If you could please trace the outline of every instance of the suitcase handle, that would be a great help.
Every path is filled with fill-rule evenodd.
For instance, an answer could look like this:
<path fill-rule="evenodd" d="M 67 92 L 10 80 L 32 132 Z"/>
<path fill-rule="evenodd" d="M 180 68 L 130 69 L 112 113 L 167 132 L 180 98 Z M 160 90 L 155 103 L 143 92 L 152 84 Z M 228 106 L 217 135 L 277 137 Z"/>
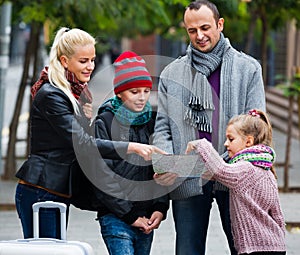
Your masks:
<path fill-rule="evenodd" d="M 33 222 L 34 238 L 39 238 L 39 209 L 42 208 L 58 208 L 60 211 L 61 232 L 61 238 L 62 240 L 66 240 L 66 216 L 67 206 L 63 203 L 51 201 L 45 201 L 43 202 L 37 202 L 32 205 L 33 213 Z"/>

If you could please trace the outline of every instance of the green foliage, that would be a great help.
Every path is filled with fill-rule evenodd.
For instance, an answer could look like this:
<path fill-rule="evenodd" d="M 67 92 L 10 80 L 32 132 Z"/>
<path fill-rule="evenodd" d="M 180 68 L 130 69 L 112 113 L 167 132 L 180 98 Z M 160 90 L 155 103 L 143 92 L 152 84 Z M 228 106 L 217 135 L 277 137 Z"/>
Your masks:
<path fill-rule="evenodd" d="M 255 13 L 260 18 L 266 17 L 269 23 L 272 30 L 276 30 L 281 28 L 285 25 L 287 20 L 295 19 L 298 23 L 300 20 L 300 0 L 284 0 L 286 1 L 278 0 L 252 0 L 248 5 L 248 9 L 250 13 Z"/>
<path fill-rule="evenodd" d="M 144 35 L 152 33 L 165 33 L 174 22 L 178 23 L 179 16 L 181 20 L 185 4 L 186 5 L 190 2 L 186 0 L 150 0 L 144 1 L 134 0 L 130 1 L 126 0 L 33 0 L 12 0 L 13 4 L 14 20 L 29 23 L 35 21 L 43 23 L 47 21 L 51 24 L 51 33 L 61 26 L 78 27 L 88 31 L 103 41 L 110 37 L 114 37 L 118 39 L 124 36 L 131 37 L 138 35 Z"/>
<path fill-rule="evenodd" d="M 297 72 L 291 80 L 286 80 L 282 83 L 278 84 L 277 87 L 283 90 L 284 95 L 288 97 L 290 96 L 294 96 L 299 97 L 300 95 L 300 71 L 298 74 Z M 283 77 L 279 76 L 276 78 L 280 79 Z"/>
<path fill-rule="evenodd" d="M 220 15 L 223 17 L 227 16 L 230 17 L 237 15 L 238 11 L 239 5 L 240 0 L 212 0 L 212 1 L 218 8 Z"/>
<path fill-rule="evenodd" d="M 245 40 L 245 36 L 247 32 L 248 28 L 248 25 L 251 17 L 247 11 L 247 3 L 243 2 L 240 2 L 237 7 L 237 9 L 234 15 L 227 15 L 224 17 L 225 21 L 224 26 L 224 34 L 228 37 L 230 37 L 231 41 L 233 41 L 237 43 L 241 43 Z"/>
<path fill-rule="evenodd" d="M 148 0 L 144 1 L 138 0 L 31 0 L 10 0 L 13 4 L 13 17 L 16 22 L 23 21 L 30 24 L 33 21 L 50 24 L 50 34 L 53 35 L 55 30 L 61 26 L 78 27 L 88 31 L 96 37 L 99 42 L 105 44 L 110 37 L 119 40 L 124 36 L 132 38 L 139 35 L 145 35 L 153 33 L 164 35 L 169 39 L 180 40 L 188 40 L 185 29 L 183 29 L 182 21 L 185 8 L 191 1 L 189 0 Z M 230 41 L 242 43 L 245 40 L 251 21 L 257 24 L 255 33 L 259 35 L 263 32 L 259 25 L 264 14 L 267 18 L 270 30 L 277 30 L 284 26 L 286 21 L 292 18 L 296 18 L 300 27 L 300 0 L 254 0 L 246 3 L 239 0 L 211 0 L 218 6 L 221 16 L 225 18 L 224 34 L 232 40 Z M 6 0 L 0 0 L 1 4 Z"/>

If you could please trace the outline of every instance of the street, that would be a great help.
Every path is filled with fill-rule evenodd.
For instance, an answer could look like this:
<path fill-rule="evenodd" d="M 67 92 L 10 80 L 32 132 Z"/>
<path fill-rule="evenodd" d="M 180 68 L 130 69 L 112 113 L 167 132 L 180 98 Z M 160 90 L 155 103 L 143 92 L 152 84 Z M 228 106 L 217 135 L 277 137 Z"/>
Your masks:
<path fill-rule="evenodd" d="M 94 249 L 96 255 L 104 255 L 108 254 L 99 233 L 99 226 L 95 219 L 95 213 L 80 210 L 72 207 L 71 210 L 68 232 L 68 239 L 89 242 Z M 14 108 L 22 70 L 20 66 L 10 66 L 7 76 L 7 82 L 4 112 L 4 127 L 2 131 L 2 154 L 5 156 L 8 138 L 8 129 Z M 104 60 L 103 67 L 99 69 L 90 83 L 90 87 L 94 98 L 94 114 L 95 116 L 99 104 L 112 95 L 112 83 L 113 73 L 110 65 Z M 174 226 L 170 209 L 167 219 L 162 223 L 160 228 L 156 230 L 151 255 L 174 254 L 174 245 L 175 237 Z M 220 255 L 229 254 L 224 234 L 221 228 L 220 220 L 215 202 L 213 205 L 207 243 L 207 255 Z M 1 227 L 0 236 L 0 240 L 6 240 L 22 238 L 20 223 L 15 210 L 0 210 L 0 223 Z M 300 223 L 300 193 L 281 193 L 280 198 L 285 217 L 288 223 Z M 299 141 L 293 139 L 291 149 L 291 166 L 289 170 L 289 181 L 290 187 L 300 187 L 300 148 Z M 300 231 L 299 227 L 293 227 L 287 234 L 287 239 L 288 255 L 298 255 L 300 250 Z M 0 204 L 14 204 L 14 191 L 16 183 L 15 181 L 8 182 L 0 181 Z M 277 154 L 277 158 L 276 162 L 284 162 L 285 158 L 286 135 L 274 129 L 274 147 Z M 27 131 L 28 110 L 29 104 L 29 89 L 28 87 L 23 105 L 18 132 L 18 138 L 25 138 Z M 282 187 L 284 182 L 284 172 L 282 167 L 277 167 L 278 179 L 279 186 Z M 25 150 L 26 142 L 19 142 L 17 145 L 17 155 L 22 156 Z M 22 159 L 18 164 L 22 164 Z"/>

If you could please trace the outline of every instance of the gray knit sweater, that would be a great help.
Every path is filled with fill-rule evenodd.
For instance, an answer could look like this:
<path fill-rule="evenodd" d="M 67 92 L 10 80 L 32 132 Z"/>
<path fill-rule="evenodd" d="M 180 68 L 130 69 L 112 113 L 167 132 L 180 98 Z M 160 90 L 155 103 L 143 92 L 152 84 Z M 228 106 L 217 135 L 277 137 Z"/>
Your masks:
<path fill-rule="evenodd" d="M 188 101 L 190 97 L 192 75 L 191 68 L 191 51 L 187 49 L 187 54 L 184 56 L 175 60 L 164 68 L 160 76 L 160 80 L 158 90 L 158 112 L 155 126 L 154 145 L 162 149 L 171 154 L 183 154 L 189 141 L 197 139 L 198 131 L 188 124 L 183 120 L 184 114 L 187 109 Z M 221 155 L 226 151 L 224 146 L 226 126 L 230 118 L 236 115 L 244 113 L 254 108 L 260 109 L 265 111 L 265 97 L 261 66 L 255 59 L 241 52 L 236 51 L 230 44 L 228 39 L 226 39 L 229 46 L 224 54 L 221 67 L 220 88 L 220 98 L 218 144 L 216 149 Z M 181 199 L 201 194 L 203 181 L 198 178 L 187 178 L 175 189 L 170 192 L 170 199 Z"/>

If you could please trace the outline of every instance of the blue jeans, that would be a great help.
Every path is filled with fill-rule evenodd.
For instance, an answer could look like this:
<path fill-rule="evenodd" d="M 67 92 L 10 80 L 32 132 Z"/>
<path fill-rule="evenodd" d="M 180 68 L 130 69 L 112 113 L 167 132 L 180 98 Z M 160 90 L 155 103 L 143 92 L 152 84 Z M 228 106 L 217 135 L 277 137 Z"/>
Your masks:
<path fill-rule="evenodd" d="M 139 229 L 127 224 L 112 214 L 108 214 L 99 218 L 100 227 L 102 236 L 105 243 L 108 251 L 110 255 L 149 255 L 150 253 L 153 237 L 153 231 L 149 234 L 145 234 Z"/>
<path fill-rule="evenodd" d="M 173 214 L 176 232 L 176 255 L 204 255 L 205 253 L 207 232 L 209 223 L 210 212 L 212 207 L 212 203 L 214 198 L 216 199 L 218 206 L 223 229 L 226 235 L 230 250 L 232 255 L 236 255 L 237 253 L 234 247 L 233 239 L 231 229 L 229 210 L 229 192 L 225 191 L 213 191 L 213 182 L 211 180 L 203 186 L 203 195 L 194 196 L 183 200 L 173 200 L 172 202 Z"/>
<path fill-rule="evenodd" d="M 33 213 L 32 206 L 35 202 L 48 201 L 53 201 L 65 203 L 68 207 L 67 212 L 67 216 L 69 209 L 69 199 L 58 196 L 41 189 L 27 185 L 22 184 L 18 184 L 16 188 L 15 200 L 17 212 L 19 217 L 21 221 L 23 233 L 24 238 L 33 238 Z M 47 208 L 41 208 L 39 214 L 39 237 L 55 238 L 59 239 L 61 238 L 60 231 L 60 216 L 59 209 Z"/>

